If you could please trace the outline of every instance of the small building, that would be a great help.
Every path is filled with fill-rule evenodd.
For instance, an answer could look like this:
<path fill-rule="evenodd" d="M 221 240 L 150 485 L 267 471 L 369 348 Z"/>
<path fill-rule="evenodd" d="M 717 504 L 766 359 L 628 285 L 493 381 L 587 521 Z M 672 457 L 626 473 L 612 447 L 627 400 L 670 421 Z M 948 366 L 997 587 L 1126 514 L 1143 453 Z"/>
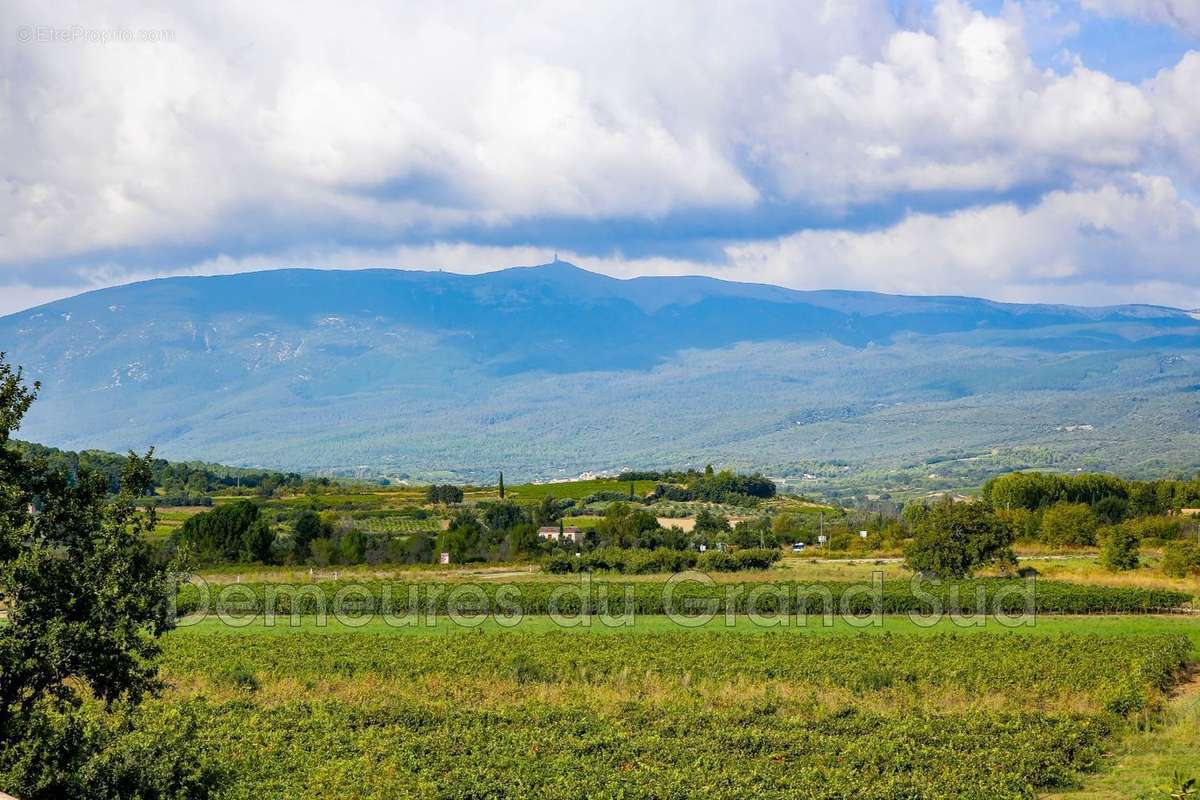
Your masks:
<path fill-rule="evenodd" d="M 562 528 L 551 526 L 545 526 L 538 529 L 538 538 L 553 541 L 567 540 L 578 543 L 583 532 L 578 527 L 572 526 L 567 526 Z"/>

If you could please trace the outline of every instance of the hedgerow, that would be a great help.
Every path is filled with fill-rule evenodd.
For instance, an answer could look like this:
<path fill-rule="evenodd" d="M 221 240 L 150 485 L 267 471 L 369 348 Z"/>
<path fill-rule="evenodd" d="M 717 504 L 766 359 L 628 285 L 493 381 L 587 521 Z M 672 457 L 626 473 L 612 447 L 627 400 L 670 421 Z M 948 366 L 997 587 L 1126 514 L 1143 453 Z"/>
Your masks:
<path fill-rule="evenodd" d="M 1123 614 L 1179 612 L 1189 607 L 1192 597 L 1184 592 L 1137 587 L 1091 586 L 1064 582 L 986 579 L 945 582 L 882 581 L 875 583 L 824 582 L 818 583 L 756 581 L 740 584 L 714 583 L 701 576 L 684 576 L 672 581 L 641 581 L 625 583 L 582 578 L 560 582 L 530 581 L 496 584 L 368 581 L 362 582 L 334 581 L 295 585 L 256 583 L 201 587 L 187 583 L 180 588 L 177 607 L 180 614 L 204 612 L 299 614 L 303 615 L 341 613 L 389 614 L 506 613 L 517 609 L 523 614 L 577 614 L 581 612 L 643 615 L 704 613 L 821 614 L 830 613 L 869 614 L 1002 613 Z"/>

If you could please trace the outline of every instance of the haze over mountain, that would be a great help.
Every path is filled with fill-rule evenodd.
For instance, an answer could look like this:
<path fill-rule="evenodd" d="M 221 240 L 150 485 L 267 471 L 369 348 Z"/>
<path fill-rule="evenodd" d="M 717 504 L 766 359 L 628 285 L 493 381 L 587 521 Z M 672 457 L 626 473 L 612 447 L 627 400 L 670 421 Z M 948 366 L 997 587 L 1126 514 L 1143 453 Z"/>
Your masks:
<path fill-rule="evenodd" d="M 1200 314 L 1149 305 L 1096 308 L 1009 304 L 958 297 L 906 297 L 842 291 L 806 292 L 697 277 L 611 278 L 559 263 L 473 275 L 400 270 L 329 271 L 293 269 L 213 277 L 175 277 L 98 290 L 0 318 L 0 348 L 44 387 L 20 434 L 23 438 L 69 448 L 139 449 L 154 444 L 162 456 L 305 470 L 367 465 L 384 472 L 477 479 L 503 469 L 513 477 L 552 477 L 594 469 L 712 462 L 794 476 L 890 472 L 966 474 L 1015 466 L 1087 467 L 1149 474 L 1196 468 L 1200 460 Z"/>

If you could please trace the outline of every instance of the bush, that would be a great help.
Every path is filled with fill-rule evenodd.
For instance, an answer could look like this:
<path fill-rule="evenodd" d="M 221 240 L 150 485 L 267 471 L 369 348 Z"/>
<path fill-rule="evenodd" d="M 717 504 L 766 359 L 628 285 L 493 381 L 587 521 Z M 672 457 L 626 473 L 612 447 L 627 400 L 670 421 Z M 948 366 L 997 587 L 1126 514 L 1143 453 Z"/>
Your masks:
<path fill-rule="evenodd" d="M 1103 540 L 1100 558 L 1102 564 L 1107 570 L 1115 572 L 1136 569 L 1139 565 L 1139 540 L 1135 533 L 1125 525 L 1117 525 L 1107 529 Z"/>
<path fill-rule="evenodd" d="M 1057 546 L 1090 546 L 1096 543 L 1097 520 L 1089 506 L 1082 503 L 1060 503 L 1048 508 L 1042 518 L 1041 538 L 1045 543 Z"/>
<path fill-rule="evenodd" d="M 190 704 L 172 707 L 152 702 L 132 712 L 108 714 L 96 707 L 41 708 L 17 731 L 5 731 L 14 736 L 0 747 L 0 785 L 22 799 L 67 798 L 74 800 L 110 800 L 114 798 L 135 798 L 142 800 L 201 800 L 213 794 L 220 784 L 221 772 L 206 760 L 198 741 L 201 729 Z"/>
<path fill-rule="evenodd" d="M 737 570 L 758 570 L 767 569 L 773 564 L 780 559 L 780 553 L 777 549 L 763 548 L 753 548 L 735 551 L 734 556 Z"/>
<path fill-rule="evenodd" d="M 1164 550 L 1164 557 L 1162 563 L 1162 572 L 1171 577 L 1182 578 L 1191 573 L 1200 573 L 1200 545 L 1190 542 L 1175 542 L 1167 545 Z"/>
<path fill-rule="evenodd" d="M 1181 538 L 1185 525 L 1185 518 L 1180 516 L 1167 516 L 1146 516 L 1129 521 L 1125 523 L 1142 541 L 1173 541 Z"/>
<path fill-rule="evenodd" d="M 698 569 L 704 572 L 732 572 L 737 570 L 737 563 L 732 554 L 718 550 L 710 550 L 700 555 L 697 565 Z"/>

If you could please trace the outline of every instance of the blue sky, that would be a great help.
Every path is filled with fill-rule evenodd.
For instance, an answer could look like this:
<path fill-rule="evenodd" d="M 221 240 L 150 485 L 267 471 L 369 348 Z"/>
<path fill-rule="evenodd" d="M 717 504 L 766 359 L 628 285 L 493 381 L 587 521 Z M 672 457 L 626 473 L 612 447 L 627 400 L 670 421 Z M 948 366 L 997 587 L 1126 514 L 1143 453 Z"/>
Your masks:
<path fill-rule="evenodd" d="M 361 4 L 335 12 L 317 3 L 167 5 L 8 3 L 0 54 L 0 314 L 100 286 L 163 275 L 220 273 L 284 266 L 438 268 L 472 272 L 562 258 L 617 276 L 698 273 L 805 288 L 843 288 L 1092 304 L 1146 302 L 1200 308 L 1195 252 L 1200 252 L 1200 0 L 840 0 L 740 4 L 662 2 Z"/>

